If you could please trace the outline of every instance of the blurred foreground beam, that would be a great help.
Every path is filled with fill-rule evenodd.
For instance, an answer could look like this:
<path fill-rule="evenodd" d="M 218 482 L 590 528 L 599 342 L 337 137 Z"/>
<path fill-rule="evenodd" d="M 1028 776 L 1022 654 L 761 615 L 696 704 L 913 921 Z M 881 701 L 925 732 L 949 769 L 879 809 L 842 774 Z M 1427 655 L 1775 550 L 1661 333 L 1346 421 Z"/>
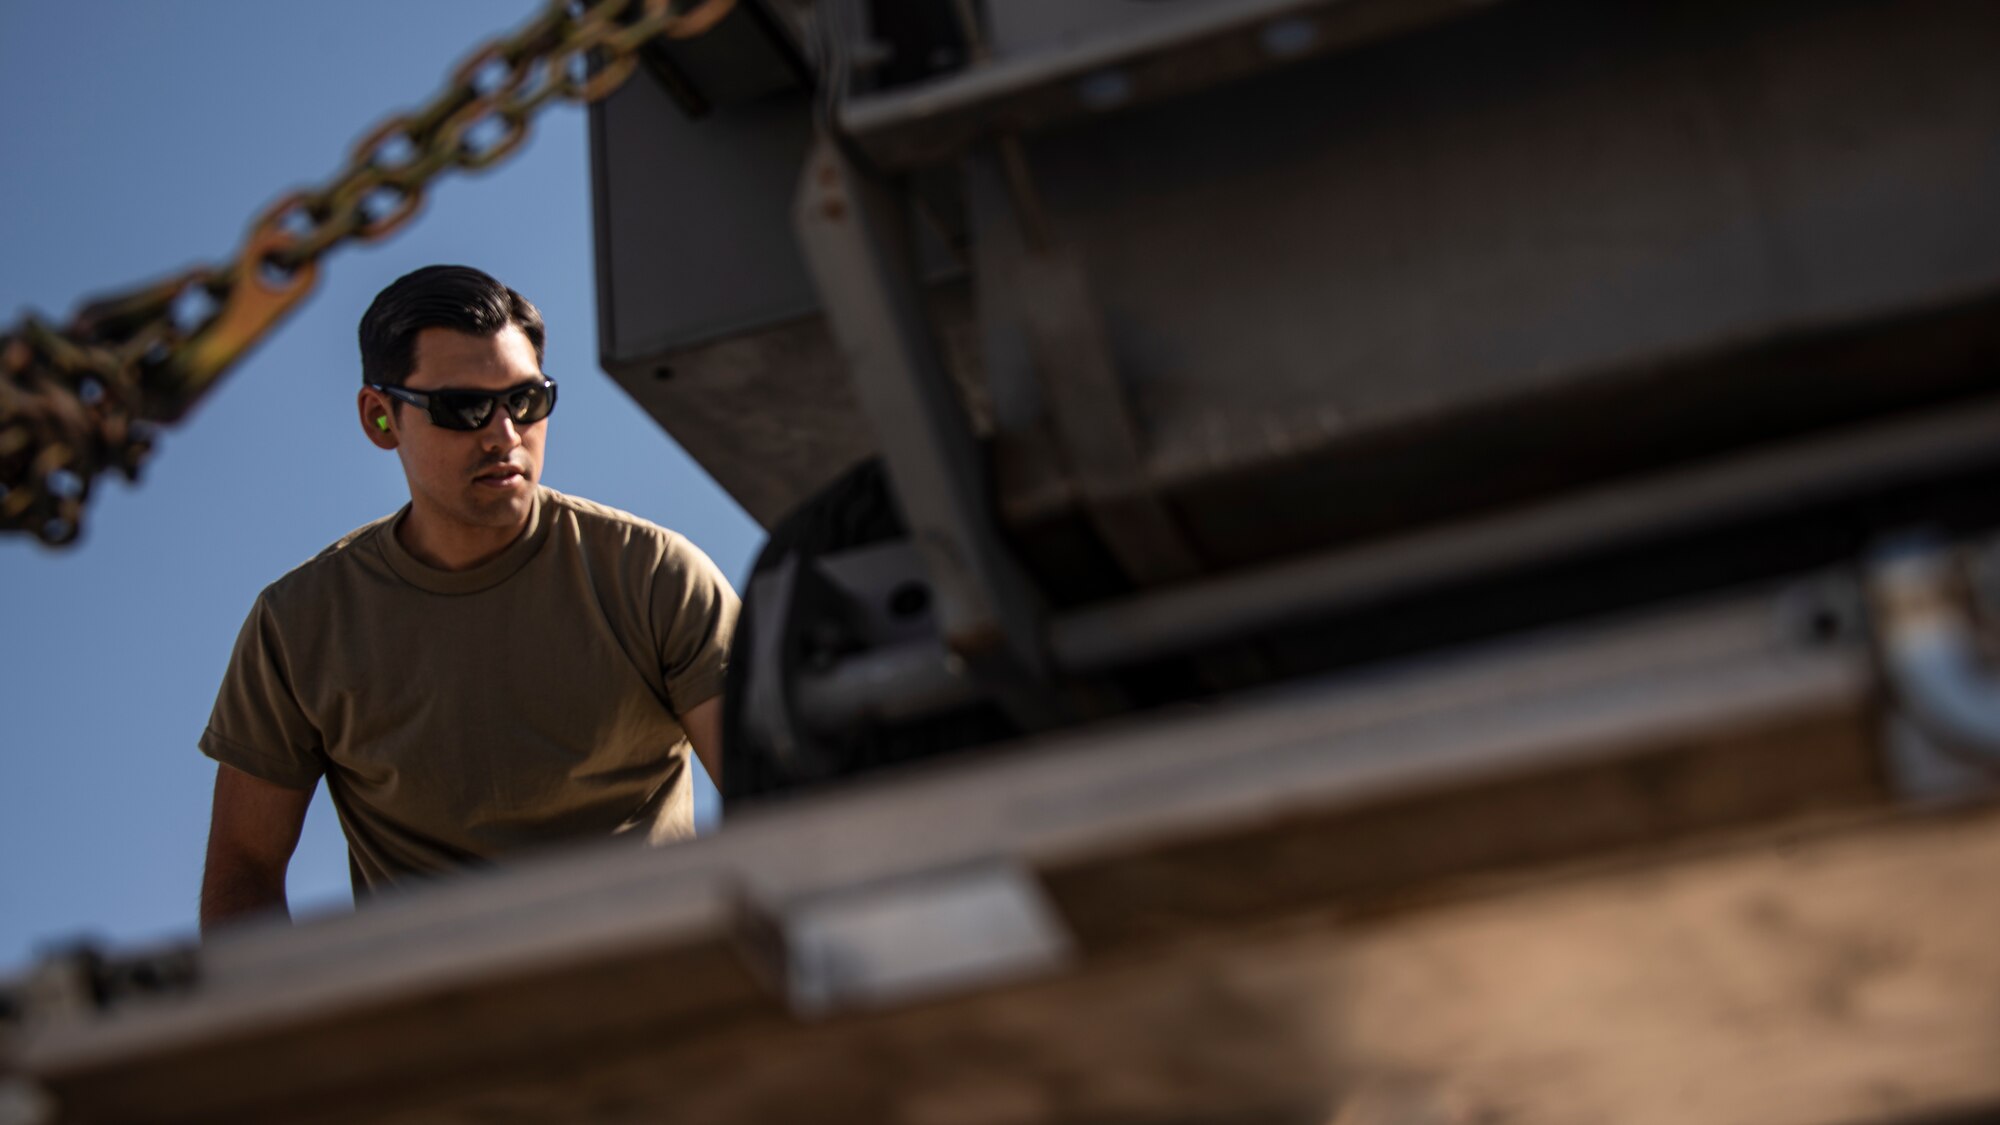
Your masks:
<path fill-rule="evenodd" d="M 2000 1104 L 2000 949 L 1999 814 L 1969 785 L 1954 812 L 1918 812 L 1894 789 L 1873 665 L 1836 577 L 1523 639 L 1256 699 L 1056 739 L 1003 758 L 906 776 L 735 820 L 717 837 L 657 852 L 607 848 L 549 857 L 294 929 L 251 930 L 199 949 L 194 984 L 113 990 L 103 1001 L 31 999 L 3 1063 L 72 1121 L 462 1122 L 505 1120 L 1280 1121 L 1817 1122 L 1895 1121 Z"/>

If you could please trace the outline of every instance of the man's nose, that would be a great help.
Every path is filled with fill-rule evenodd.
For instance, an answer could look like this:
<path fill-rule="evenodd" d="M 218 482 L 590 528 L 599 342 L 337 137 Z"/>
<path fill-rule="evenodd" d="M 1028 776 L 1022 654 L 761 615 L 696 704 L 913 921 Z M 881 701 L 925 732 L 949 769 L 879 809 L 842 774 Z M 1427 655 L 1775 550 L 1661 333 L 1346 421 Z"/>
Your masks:
<path fill-rule="evenodd" d="M 479 432 L 481 443 L 486 449 L 509 450 L 520 444 L 519 432 L 508 413 L 496 405 L 492 416 Z"/>

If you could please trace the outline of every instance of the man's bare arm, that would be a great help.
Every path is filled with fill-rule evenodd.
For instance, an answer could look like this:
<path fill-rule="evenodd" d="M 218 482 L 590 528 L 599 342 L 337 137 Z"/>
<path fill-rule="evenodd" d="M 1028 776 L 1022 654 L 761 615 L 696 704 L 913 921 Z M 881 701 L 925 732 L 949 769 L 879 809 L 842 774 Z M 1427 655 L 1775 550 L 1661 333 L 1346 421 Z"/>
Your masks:
<path fill-rule="evenodd" d="M 225 765 L 218 765 L 201 895 L 200 924 L 204 935 L 243 917 L 275 910 L 289 915 L 285 883 L 289 862 L 299 838 L 314 789 L 291 790 Z"/>
<path fill-rule="evenodd" d="M 688 710 L 681 718 L 681 724 L 693 749 L 713 783 L 720 787 L 722 780 L 722 697 L 715 696 Z"/>

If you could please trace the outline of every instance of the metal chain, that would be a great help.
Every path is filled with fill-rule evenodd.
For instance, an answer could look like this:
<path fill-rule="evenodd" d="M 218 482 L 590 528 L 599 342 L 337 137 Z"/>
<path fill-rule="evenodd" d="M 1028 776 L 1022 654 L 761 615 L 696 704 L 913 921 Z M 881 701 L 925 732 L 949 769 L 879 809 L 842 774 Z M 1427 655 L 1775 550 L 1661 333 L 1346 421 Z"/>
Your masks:
<path fill-rule="evenodd" d="M 53 546 L 75 540 L 95 476 L 114 469 L 133 480 L 150 451 L 154 425 L 175 421 L 314 287 L 321 258 L 348 240 L 374 241 L 396 232 L 415 215 L 432 181 L 449 169 L 481 170 L 506 158 L 525 140 L 532 117 L 551 101 L 590 102 L 608 95 L 632 74 L 641 46 L 658 37 L 681 39 L 703 35 L 730 13 L 737 0 L 550 0 L 530 22 L 472 52 L 426 106 L 387 119 L 357 143 L 344 169 L 328 183 L 281 197 L 254 223 L 233 260 L 92 301 L 60 331 L 31 315 L 0 335 L 0 531 L 29 531 Z"/>

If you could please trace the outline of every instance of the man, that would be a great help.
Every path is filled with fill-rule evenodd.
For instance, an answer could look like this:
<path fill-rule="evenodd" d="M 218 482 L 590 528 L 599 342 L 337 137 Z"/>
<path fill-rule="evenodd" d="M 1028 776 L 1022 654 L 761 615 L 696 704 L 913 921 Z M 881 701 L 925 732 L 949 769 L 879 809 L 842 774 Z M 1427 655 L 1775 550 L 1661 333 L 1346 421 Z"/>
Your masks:
<path fill-rule="evenodd" d="M 544 330 L 539 312 L 516 292 L 475 269 L 439 265 L 410 273 L 380 292 L 359 325 L 363 385 L 357 400 L 363 434 L 401 459 L 411 500 L 400 512 L 354 531 L 262 591 L 244 626 L 199 748 L 219 763 L 200 908 L 203 931 L 247 914 L 287 908 L 284 879 L 315 784 L 324 775 L 348 842 L 352 879 L 358 896 L 548 843 L 631 832 L 657 842 L 693 834 L 688 748 L 720 779 L 720 694 L 737 599 L 709 559 L 679 535 L 629 515 L 539 486 L 547 427 L 558 389 L 542 372 Z"/>

